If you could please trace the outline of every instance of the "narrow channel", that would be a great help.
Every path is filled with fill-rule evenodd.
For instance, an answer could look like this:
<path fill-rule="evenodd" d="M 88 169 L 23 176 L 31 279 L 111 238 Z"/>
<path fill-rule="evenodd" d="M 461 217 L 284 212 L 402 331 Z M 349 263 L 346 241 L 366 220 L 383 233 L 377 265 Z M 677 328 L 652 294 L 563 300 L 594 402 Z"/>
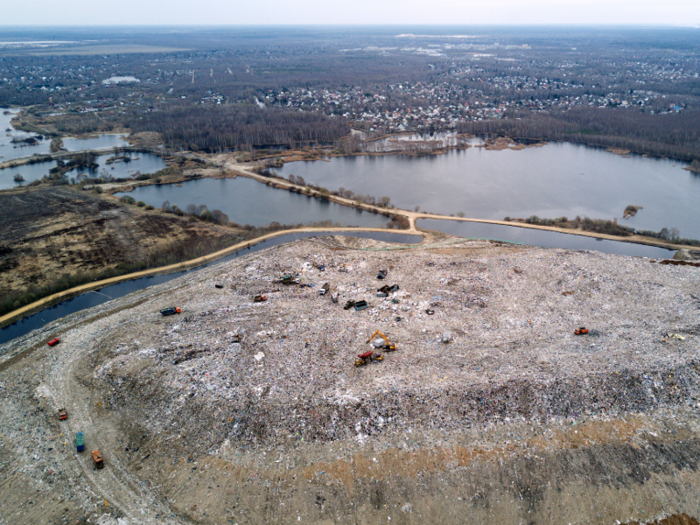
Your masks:
<path fill-rule="evenodd" d="M 614 241 L 573 234 L 568 234 L 535 229 L 476 222 L 429 219 L 421 219 L 416 222 L 418 227 L 427 230 L 432 230 L 460 237 L 479 239 L 486 239 L 507 241 L 548 248 L 561 248 L 579 250 L 593 250 L 610 254 L 671 259 L 676 251 L 657 247 L 621 241 Z"/>

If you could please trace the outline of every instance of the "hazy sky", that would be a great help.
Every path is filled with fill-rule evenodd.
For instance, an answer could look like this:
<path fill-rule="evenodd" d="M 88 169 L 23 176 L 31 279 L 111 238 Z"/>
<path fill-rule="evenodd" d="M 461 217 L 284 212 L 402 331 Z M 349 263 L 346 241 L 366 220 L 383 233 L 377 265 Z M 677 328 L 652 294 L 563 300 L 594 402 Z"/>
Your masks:
<path fill-rule="evenodd" d="M 700 26 L 700 0 L 383 0 L 134 0 L 0 0 L 0 25 L 122 25 L 143 24 L 176 25 L 303 24 L 443 24 L 458 25 L 481 24 L 638 24 Z"/>

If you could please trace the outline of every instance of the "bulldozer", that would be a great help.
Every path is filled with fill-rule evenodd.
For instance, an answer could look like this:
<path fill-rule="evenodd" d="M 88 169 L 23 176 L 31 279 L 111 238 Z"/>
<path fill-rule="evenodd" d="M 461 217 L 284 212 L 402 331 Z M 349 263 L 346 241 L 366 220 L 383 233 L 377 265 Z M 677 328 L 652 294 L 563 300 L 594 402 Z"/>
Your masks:
<path fill-rule="evenodd" d="M 377 330 L 369 338 L 366 342 L 367 345 L 369 343 L 377 336 L 381 337 L 385 342 L 385 344 L 376 348 L 381 348 L 386 351 L 394 351 L 398 348 L 395 343 L 391 343 L 386 336 Z"/>

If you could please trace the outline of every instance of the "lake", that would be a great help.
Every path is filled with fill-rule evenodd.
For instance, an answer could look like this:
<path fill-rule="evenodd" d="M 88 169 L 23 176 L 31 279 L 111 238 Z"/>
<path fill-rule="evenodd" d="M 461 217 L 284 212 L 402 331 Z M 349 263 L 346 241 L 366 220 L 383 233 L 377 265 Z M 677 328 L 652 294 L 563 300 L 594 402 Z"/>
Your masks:
<path fill-rule="evenodd" d="M 142 186 L 128 193 L 120 193 L 116 196 L 129 195 L 148 204 L 160 207 L 166 200 L 184 210 L 188 204 L 205 204 L 211 210 L 218 209 L 228 215 L 230 221 L 259 227 L 275 222 L 288 225 L 316 223 L 329 220 L 344 226 L 353 226 L 382 228 L 389 222 L 385 216 L 359 210 L 330 201 L 323 201 L 319 199 L 270 187 L 251 178 L 239 177 L 234 179 L 216 179 L 206 178 L 185 182 L 180 186 L 172 184 Z"/>
<path fill-rule="evenodd" d="M 682 169 L 687 163 L 634 156 L 627 158 L 598 149 L 570 143 L 553 143 L 545 146 L 514 150 L 491 151 L 475 147 L 464 150 L 453 150 L 442 155 L 418 157 L 402 156 L 355 156 L 330 158 L 330 162 L 291 162 L 276 171 L 285 178 L 290 174 L 303 177 L 308 182 L 334 190 L 341 187 L 374 197 L 389 196 L 394 206 L 412 210 L 417 204 L 423 210 L 449 215 L 464 212 L 467 217 L 501 220 L 506 217 L 525 218 L 534 215 L 545 218 L 587 216 L 597 219 L 617 219 L 623 224 L 634 228 L 658 231 L 663 227 L 679 229 L 681 236 L 700 239 L 700 176 Z M 628 204 L 643 206 L 636 216 L 627 220 L 622 219 L 623 211 Z"/>
<path fill-rule="evenodd" d="M 594 250 L 605 253 L 654 258 L 673 258 L 675 251 L 657 247 L 625 242 L 600 239 L 585 236 L 511 226 L 475 222 L 426 219 L 421 219 L 416 222 L 419 228 L 438 231 L 460 237 L 499 240 L 549 248 L 562 248 L 580 250 Z"/>
<path fill-rule="evenodd" d="M 86 174 L 92 178 L 101 175 L 104 171 L 115 178 L 127 178 L 138 172 L 145 174 L 151 174 L 167 166 L 161 157 L 148 153 L 131 152 L 118 154 L 133 159 L 129 162 L 117 162 L 107 165 L 106 161 L 115 155 L 110 154 L 97 156 L 96 161 L 100 167 L 90 170 L 84 168 L 69 170 L 65 176 L 69 178 L 77 178 L 81 174 Z M 56 166 L 56 161 L 50 161 L 33 164 L 29 164 L 10 168 L 0 169 L 0 190 L 16 187 L 21 184 L 27 184 L 48 175 L 50 169 Z M 15 174 L 20 174 L 26 179 L 23 183 L 14 182 Z"/>

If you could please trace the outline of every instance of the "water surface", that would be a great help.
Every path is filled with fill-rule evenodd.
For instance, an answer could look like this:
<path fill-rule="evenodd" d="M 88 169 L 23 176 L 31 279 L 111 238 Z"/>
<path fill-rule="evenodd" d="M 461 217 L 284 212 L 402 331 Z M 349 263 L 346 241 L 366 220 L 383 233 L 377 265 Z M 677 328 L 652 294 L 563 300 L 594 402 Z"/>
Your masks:
<path fill-rule="evenodd" d="M 203 265 L 192 269 L 169 274 L 145 277 L 116 284 L 82 294 L 52 306 L 0 329 L 0 345 L 44 326 L 51 322 L 76 312 L 102 304 L 106 302 L 155 285 L 164 283 L 186 274 L 200 270 L 209 265 Z M 212 263 L 212 265 L 224 262 L 271 247 L 305 238 L 326 235 L 336 235 L 369 238 L 385 242 L 416 244 L 422 241 L 422 236 L 400 234 L 393 232 L 344 232 L 340 234 L 324 232 L 301 232 L 287 234 L 271 239 L 263 241 L 248 248 L 235 252 Z"/>
<path fill-rule="evenodd" d="M 166 167 L 165 161 L 161 157 L 149 153 L 135 152 L 121 153 L 115 154 L 98 155 L 96 161 L 99 167 L 94 169 L 76 168 L 67 172 L 66 177 L 77 177 L 81 174 L 85 174 L 91 178 L 109 176 L 116 178 L 126 178 L 139 174 L 152 174 Z M 124 156 L 130 159 L 129 162 L 119 161 L 108 165 L 106 161 L 116 156 Z"/>
<path fill-rule="evenodd" d="M 80 151 L 97 150 L 110 149 L 116 147 L 121 147 L 130 146 L 124 135 L 114 134 L 103 134 L 96 137 L 87 139 L 63 138 L 63 142 L 64 148 L 68 151 Z"/>
<path fill-rule="evenodd" d="M 186 182 L 179 186 L 172 184 L 143 186 L 135 189 L 131 192 L 116 195 L 127 195 L 159 208 L 167 201 L 185 211 L 188 204 L 205 204 L 209 210 L 219 209 L 228 215 L 230 221 L 259 227 L 275 222 L 288 225 L 316 223 L 329 220 L 344 226 L 353 226 L 383 228 L 389 221 L 385 216 L 359 210 L 330 201 L 323 201 L 319 199 L 270 187 L 251 178 L 240 177 L 233 179 L 217 179 L 205 178 Z"/>
<path fill-rule="evenodd" d="M 94 169 L 76 168 L 66 172 L 65 177 L 78 180 L 82 175 L 92 178 L 110 176 L 117 178 L 126 178 L 139 174 L 151 174 L 167 166 L 162 158 L 151 153 L 129 152 L 118 154 L 130 158 L 129 162 L 116 162 L 108 165 L 106 161 L 115 156 L 111 154 L 96 156 L 98 167 Z M 48 161 L 34 164 L 30 164 L 9 168 L 0 169 L 0 190 L 25 185 L 49 175 L 49 170 L 57 165 L 56 161 Z M 21 182 L 14 181 L 14 175 L 21 174 L 25 181 Z"/>
<path fill-rule="evenodd" d="M 336 191 L 340 187 L 376 197 L 388 196 L 396 207 L 412 210 L 417 204 L 421 209 L 448 215 L 464 212 L 467 217 L 501 220 L 506 217 L 525 218 L 534 215 L 545 218 L 585 216 L 598 219 L 617 219 L 634 228 L 658 231 L 663 227 L 679 229 L 681 236 L 700 239 L 700 176 L 682 169 L 687 163 L 634 156 L 627 158 L 598 149 L 569 143 L 553 143 L 542 147 L 535 147 L 517 151 L 509 150 L 491 151 L 475 147 L 460 151 L 454 150 L 442 155 L 418 157 L 402 156 L 360 156 L 331 158 L 329 162 L 295 162 L 286 164 L 277 172 L 285 178 L 290 174 L 302 177 L 307 181 Z M 623 211 L 629 203 L 643 207 L 633 219 L 622 220 Z"/>
<path fill-rule="evenodd" d="M 50 152 L 50 139 L 45 139 L 40 141 L 35 145 L 16 144 L 11 143 L 13 138 L 26 138 L 36 136 L 36 134 L 15 130 L 11 124 L 11 120 L 21 110 L 15 109 L 0 108 L 0 162 L 18 158 L 31 156 L 35 154 L 45 154 Z M 9 111 L 9 115 L 4 113 Z"/>
<path fill-rule="evenodd" d="M 611 254 L 637 256 L 655 258 L 673 258 L 675 251 L 657 247 L 625 242 L 605 240 L 579 235 L 561 233 L 535 229 L 475 222 L 428 219 L 421 219 L 416 222 L 419 228 L 438 231 L 460 237 L 499 240 L 549 248 L 561 248 L 581 250 L 594 250 Z"/>

